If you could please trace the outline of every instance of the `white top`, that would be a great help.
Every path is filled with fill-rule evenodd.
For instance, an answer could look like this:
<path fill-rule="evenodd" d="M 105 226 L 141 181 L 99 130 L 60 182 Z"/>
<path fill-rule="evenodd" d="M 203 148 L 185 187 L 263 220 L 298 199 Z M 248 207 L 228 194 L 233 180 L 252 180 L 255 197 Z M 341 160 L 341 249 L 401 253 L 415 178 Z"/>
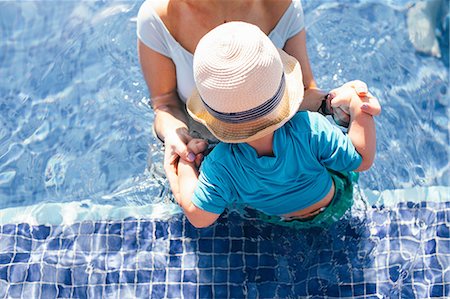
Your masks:
<path fill-rule="evenodd" d="M 175 65 L 177 77 L 177 90 L 181 99 L 185 102 L 194 89 L 195 84 L 193 74 L 193 55 L 180 45 L 170 33 L 149 2 L 153 0 L 146 0 L 141 6 L 138 13 L 137 22 L 137 36 L 145 45 L 165 56 L 171 58 Z M 304 28 L 304 16 L 300 0 L 292 0 L 292 2 L 281 18 L 278 23 L 268 36 L 277 48 L 283 48 L 287 40 L 294 36 Z"/>

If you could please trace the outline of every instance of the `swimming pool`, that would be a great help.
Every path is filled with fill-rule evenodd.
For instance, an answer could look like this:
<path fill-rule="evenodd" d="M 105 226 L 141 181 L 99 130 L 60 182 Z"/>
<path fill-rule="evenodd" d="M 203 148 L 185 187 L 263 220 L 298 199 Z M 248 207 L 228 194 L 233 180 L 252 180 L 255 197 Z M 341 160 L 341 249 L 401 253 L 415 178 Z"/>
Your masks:
<path fill-rule="evenodd" d="M 153 114 L 147 105 L 148 95 L 136 56 L 135 17 L 141 2 L 116 1 L 112 2 L 0 2 L 0 298 L 35 297 L 45 298 L 150 297 L 218 298 L 231 297 L 287 298 L 291 297 L 422 298 L 450 296 L 450 198 L 448 57 L 448 19 L 430 13 L 431 24 L 437 23 L 436 38 L 441 54 L 428 55 L 411 43 L 409 33 L 414 26 L 428 19 L 408 19 L 416 1 L 311 1 L 303 1 L 308 32 L 308 48 L 316 78 L 322 88 L 331 88 L 357 78 L 366 81 L 383 106 L 383 114 L 377 119 L 378 153 L 373 168 L 360 176 L 360 187 L 369 208 L 359 207 L 348 221 L 338 223 L 329 230 L 294 231 L 262 223 L 251 213 L 230 212 L 211 228 L 195 231 L 172 202 L 161 165 L 162 153 L 150 130 Z"/>

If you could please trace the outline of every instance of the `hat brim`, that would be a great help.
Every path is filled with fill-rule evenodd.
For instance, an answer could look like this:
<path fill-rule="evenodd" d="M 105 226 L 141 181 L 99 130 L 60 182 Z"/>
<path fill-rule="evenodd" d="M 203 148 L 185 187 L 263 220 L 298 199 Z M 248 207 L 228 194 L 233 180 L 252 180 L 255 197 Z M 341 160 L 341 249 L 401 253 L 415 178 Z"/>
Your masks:
<path fill-rule="evenodd" d="M 282 50 L 278 49 L 281 59 L 285 76 L 286 83 L 283 97 L 277 108 L 267 115 L 258 119 L 239 124 L 229 123 L 219 120 L 210 114 L 205 107 L 196 88 L 187 102 L 187 110 L 193 119 L 201 123 L 208 128 L 213 135 L 222 142 L 235 143 L 249 142 L 260 138 L 274 131 L 279 128 L 292 118 L 298 110 L 303 100 L 304 92 L 301 68 L 299 62 L 293 57 L 289 55 Z"/>

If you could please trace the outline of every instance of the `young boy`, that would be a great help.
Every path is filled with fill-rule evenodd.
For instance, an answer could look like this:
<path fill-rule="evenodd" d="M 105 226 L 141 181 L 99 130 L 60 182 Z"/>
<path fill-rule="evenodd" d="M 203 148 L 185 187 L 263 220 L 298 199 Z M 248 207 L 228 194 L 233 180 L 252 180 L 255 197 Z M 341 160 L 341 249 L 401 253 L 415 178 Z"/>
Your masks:
<path fill-rule="evenodd" d="M 346 136 L 319 113 L 297 112 L 303 97 L 302 75 L 299 63 L 283 51 L 275 48 L 267 36 L 256 26 L 241 22 L 230 22 L 217 27 L 201 38 L 194 55 L 194 74 L 197 90 L 187 102 L 187 110 L 195 120 L 202 123 L 221 141 L 202 163 L 200 174 L 195 164 L 182 161 L 178 164 L 179 189 L 174 195 L 190 222 L 197 227 L 205 227 L 215 222 L 222 212 L 233 202 L 244 203 L 260 211 L 271 219 L 279 219 L 281 223 L 306 223 L 314 225 L 328 224 L 339 219 L 352 204 L 352 171 L 363 171 L 369 169 L 374 160 L 376 141 L 375 125 L 372 116 L 363 112 L 360 108 L 363 102 L 352 88 L 344 86 L 340 98 L 332 100 L 348 107 L 350 115 L 350 125 Z M 194 148 L 203 141 L 194 140 L 188 146 Z"/>

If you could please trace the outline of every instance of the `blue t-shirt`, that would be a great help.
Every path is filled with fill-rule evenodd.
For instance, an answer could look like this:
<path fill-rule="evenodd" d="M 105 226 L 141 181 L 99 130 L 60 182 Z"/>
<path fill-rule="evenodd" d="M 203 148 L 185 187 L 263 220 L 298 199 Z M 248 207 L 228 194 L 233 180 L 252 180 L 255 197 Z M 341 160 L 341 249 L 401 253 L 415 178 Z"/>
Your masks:
<path fill-rule="evenodd" d="M 266 156 L 258 157 L 256 150 L 246 143 L 219 143 L 203 162 L 200 171 L 199 180 L 193 195 L 192 202 L 198 207 L 206 211 L 219 214 L 223 212 L 226 207 L 235 202 L 243 203 L 270 215 L 281 215 L 300 210 L 312 205 L 325 197 L 331 188 L 332 180 L 327 169 L 343 172 L 355 170 L 361 164 L 362 159 L 348 137 L 319 113 L 307 112 L 299 112 L 283 126 L 275 131 L 273 145 L 274 156 Z"/>

